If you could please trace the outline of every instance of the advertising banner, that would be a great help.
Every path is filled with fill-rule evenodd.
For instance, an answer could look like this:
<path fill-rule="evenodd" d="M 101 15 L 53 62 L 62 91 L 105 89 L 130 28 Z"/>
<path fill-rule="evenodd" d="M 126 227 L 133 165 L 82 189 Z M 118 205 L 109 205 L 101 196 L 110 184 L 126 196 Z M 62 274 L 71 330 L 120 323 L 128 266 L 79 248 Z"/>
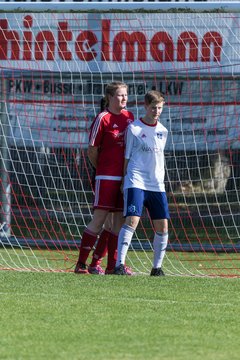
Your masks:
<path fill-rule="evenodd" d="M 165 95 L 166 103 L 160 121 L 169 129 L 169 137 L 167 145 L 167 150 L 183 150 L 212 151 L 216 149 L 226 149 L 239 147 L 240 132 L 239 127 L 239 110 L 240 80 L 224 80 L 224 86 L 222 80 L 216 79 L 185 79 L 181 80 L 160 78 L 154 79 L 150 77 L 143 82 L 141 74 L 135 74 L 134 81 L 131 74 L 125 74 L 124 81 L 129 85 L 129 98 L 128 107 L 137 117 L 141 117 L 144 113 L 143 101 L 145 92 L 151 89 L 157 89 Z M 100 102 L 107 80 L 103 84 L 101 76 L 96 77 L 93 84 L 91 75 L 86 76 L 81 82 L 76 79 L 70 82 L 69 78 L 44 79 L 40 77 L 20 79 L 8 79 L 8 86 L 10 119 L 12 126 L 12 141 L 20 146 L 24 144 L 27 146 L 86 147 L 88 140 L 88 131 L 91 123 L 99 110 Z"/>
<path fill-rule="evenodd" d="M 239 74 L 240 30 L 238 15 L 226 18 L 217 14 L 175 14 L 171 13 L 157 14 L 126 14 L 106 14 L 36 13 L 32 14 L 12 13 L 0 14 L 0 68 L 6 74 L 11 128 L 10 142 L 22 146 L 55 146 L 72 147 L 87 146 L 89 127 L 99 109 L 100 100 L 104 93 L 104 85 L 113 79 L 122 79 L 129 84 L 129 100 L 128 107 L 138 118 L 144 113 L 143 100 L 145 92 L 150 89 L 157 89 L 165 94 L 166 103 L 161 120 L 169 130 L 168 150 L 194 150 L 201 151 L 239 147 L 239 80 L 233 76 Z"/>
<path fill-rule="evenodd" d="M 62 72 L 66 71 L 94 73 L 105 72 L 117 73 L 122 72 L 161 72 L 165 74 L 169 72 L 189 72 L 197 74 L 214 73 L 220 74 L 236 72 L 240 70 L 239 59 L 240 46 L 239 37 L 239 16 L 225 18 L 216 13 L 210 15 L 202 13 L 194 15 L 182 13 L 178 14 L 167 13 L 159 14 L 146 13 L 136 14 L 97 14 L 81 14 L 43 13 L 27 14 L 7 13 L 0 15 L 0 59 L 1 67 L 7 69 L 13 69 Z"/>

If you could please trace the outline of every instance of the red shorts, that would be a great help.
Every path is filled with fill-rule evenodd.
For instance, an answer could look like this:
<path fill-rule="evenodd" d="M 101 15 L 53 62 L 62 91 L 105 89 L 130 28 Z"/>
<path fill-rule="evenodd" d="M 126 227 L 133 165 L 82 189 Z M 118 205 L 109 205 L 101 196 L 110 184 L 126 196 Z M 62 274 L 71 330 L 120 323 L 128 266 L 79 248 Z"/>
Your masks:
<path fill-rule="evenodd" d="M 95 194 L 94 203 L 93 205 L 94 209 L 101 209 L 108 210 L 112 212 L 123 211 L 123 195 L 120 188 L 121 186 L 122 181 L 114 180 L 96 179 L 95 186 Z"/>

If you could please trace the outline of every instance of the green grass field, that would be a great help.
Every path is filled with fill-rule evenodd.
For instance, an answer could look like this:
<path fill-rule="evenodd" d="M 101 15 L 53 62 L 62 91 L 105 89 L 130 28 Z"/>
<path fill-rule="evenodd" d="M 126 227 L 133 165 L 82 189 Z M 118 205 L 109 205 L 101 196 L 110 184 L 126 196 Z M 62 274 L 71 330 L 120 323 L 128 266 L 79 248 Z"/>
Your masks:
<path fill-rule="evenodd" d="M 62 360 L 115 360 L 167 359 L 186 360 L 208 359 L 229 360 L 239 359 L 240 348 L 239 333 L 239 321 L 240 280 L 236 278 L 227 278 L 171 277 L 155 278 L 144 276 L 129 277 L 78 275 L 71 273 L 51 273 L 0 271 L 1 301 L 0 322 L 1 326 L 0 349 L 0 359 L 23 360 Z"/>

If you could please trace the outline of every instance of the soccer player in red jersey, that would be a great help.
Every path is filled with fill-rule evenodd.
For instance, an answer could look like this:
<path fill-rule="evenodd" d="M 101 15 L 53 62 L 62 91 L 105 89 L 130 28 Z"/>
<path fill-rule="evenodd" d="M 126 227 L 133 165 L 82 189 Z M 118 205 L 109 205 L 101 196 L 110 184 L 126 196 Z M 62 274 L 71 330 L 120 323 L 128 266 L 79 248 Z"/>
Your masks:
<path fill-rule="evenodd" d="M 132 113 L 125 109 L 127 104 L 128 96 L 128 88 L 126 84 L 121 82 L 112 82 L 106 86 L 105 92 L 106 104 L 106 110 L 97 115 L 92 126 L 89 139 L 88 156 L 91 163 L 96 168 L 94 206 L 94 210 L 92 219 L 83 233 L 78 260 L 74 272 L 80 274 L 84 274 L 89 273 L 86 264 L 87 259 L 102 229 L 109 212 L 113 212 L 113 218 L 111 232 L 108 241 L 108 256 L 107 265 L 105 273 L 109 274 L 113 273 L 116 261 L 118 233 L 123 223 L 123 196 L 121 190 L 124 160 L 124 137 L 127 126 L 132 122 L 134 118 Z"/>
<path fill-rule="evenodd" d="M 106 255 L 108 250 L 108 241 L 111 234 L 112 229 L 113 225 L 113 213 L 109 212 L 107 217 L 104 223 L 103 228 L 98 238 L 96 247 L 92 255 L 92 259 L 90 264 L 88 267 L 88 271 L 90 274 L 103 275 L 105 273 L 102 267 L 101 268 L 101 263 L 103 259 Z M 101 99 L 100 106 L 100 112 L 103 112 L 107 108 L 105 96 Z M 96 169 L 94 168 L 92 179 L 92 184 L 93 190 L 95 187 L 95 183 Z"/>

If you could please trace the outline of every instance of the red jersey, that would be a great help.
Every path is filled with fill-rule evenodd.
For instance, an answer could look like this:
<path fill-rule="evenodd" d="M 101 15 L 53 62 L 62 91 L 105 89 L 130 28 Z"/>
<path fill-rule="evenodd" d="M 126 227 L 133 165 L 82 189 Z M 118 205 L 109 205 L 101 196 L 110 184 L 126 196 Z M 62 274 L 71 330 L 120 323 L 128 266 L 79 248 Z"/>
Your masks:
<path fill-rule="evenodd" d="M 99 178 L 118 180 L 123 176 L 124 152 L 125 149 L 124 142 L 125 131 L 127 127 L 134 119 L 133 114 L 125 109 L 118 115 L 114 114 L 106 110 L 97 115 L 92 125 L 89 140 L 89 145 L 98 147 L 99 149 L 98 161 L 96 171 L 96 176 Z"/>

